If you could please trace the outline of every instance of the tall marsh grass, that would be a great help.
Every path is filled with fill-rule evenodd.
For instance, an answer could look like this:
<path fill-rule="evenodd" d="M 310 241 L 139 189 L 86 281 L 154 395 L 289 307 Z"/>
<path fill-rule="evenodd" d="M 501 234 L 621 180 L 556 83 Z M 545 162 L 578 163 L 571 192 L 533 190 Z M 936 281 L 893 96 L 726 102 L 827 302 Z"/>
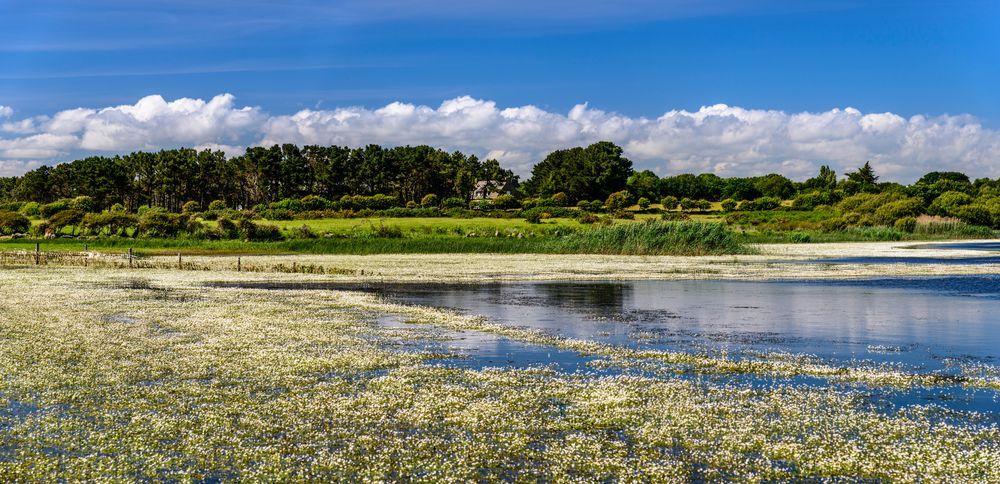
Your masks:
<path fill-rule="evenodd" d="M 673 222 L 650 220 L 643 223 L 618 224 L 575 233 L 555 242 L 561 252 L 578 253 L 656 255 L 697 255 L 746 253 L 750 251 L 737 236 L 722 224 L 691 222 Z"/>
<path fill-rule="evenodd" d="M 514 234 L 418 235 L 406 235 L 388 226 L 384 232 L 377 232 L 360 237 L 302 238 L 271 242 L 247 242 L 232 240 L 211 241 L 184 239 L 90 239 L 86 240 L 60 239 L 41 241 L 43 251 L 82 251 L 86 243 L 91 250 L 118 252 L 133 248 L 145 255 L 184 253 L 189 254 L 351 254 L 358 255 L 400 253 L 506 253 L 573 253 L 634 255 L 694 255 L 748 253 L 747 247 L 722 224 L 650 220 L 645 222 L 623 223 L 576 231 L 565 235 L 551 234 Z M 0 250 L 33 249 L 34 240 L 14 240 L 0 243 Z"/>

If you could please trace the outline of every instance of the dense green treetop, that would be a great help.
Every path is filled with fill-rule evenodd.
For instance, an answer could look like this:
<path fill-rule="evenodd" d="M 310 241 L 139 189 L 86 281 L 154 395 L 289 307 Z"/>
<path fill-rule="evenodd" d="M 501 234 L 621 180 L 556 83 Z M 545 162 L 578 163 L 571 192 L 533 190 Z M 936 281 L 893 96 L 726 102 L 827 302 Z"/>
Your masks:
<path fill-rule="evenodd" d="M 583 148 L 579 147 L 554 151 L 533 168 L 531 178 L 520 187 L 526 195 L 547 197 L 562 191 L 572 200 L 583 200 L 604 199 L 612 193 L 625 189 L 629 178 L 633 173 L 632 162 L 622 155 L 622 149 L 613 143 L 602 141 Z"/>

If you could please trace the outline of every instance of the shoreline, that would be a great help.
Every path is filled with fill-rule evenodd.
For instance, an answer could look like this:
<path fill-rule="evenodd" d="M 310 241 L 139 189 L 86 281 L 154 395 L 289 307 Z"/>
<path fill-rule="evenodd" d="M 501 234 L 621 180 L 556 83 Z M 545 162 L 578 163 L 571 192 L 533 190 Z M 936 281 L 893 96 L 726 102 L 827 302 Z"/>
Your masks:
<path fill-rule="evenodd" d="M 950 241 L 845 242 L 804 244 L 757 244 L 753 255 L 677 256 L 571 254 L 490 254 L 486 253 L 353 255 L 321 254 L 250 255 L 242 254 L 216 255 L 182 255 L 180 267 L 177 255 L 159 255 L 135 258 L 135 268 L 129 268 L 128 258 L 121 253 L 91 252 L 84 258 L 61 258 L 58 254 L 42 262 L 43 266 L 81 270 L 102 268 L 140 273 L 145 270 L 172 270 L 186 273 L 191 279 L 238 278 L 248 280 L 270 279 L 356 283 L 466 283 L 573 280 L 785 280 L 1000 274 L 1000 264 L 983 263 L 982 257 L 1000 256 L 1000 251 L 946 248 L 938 248 L 938 244 L 967 243 L 971 241 Z M 883 263 L 871 261 L 823 263 L 823 259 L 884 258 L 892 259 Z M 7 267 L 34 267 L 26 251 L 20 261 L 3 260 Z M 1000 239 L 977 240 L 973 243 L 1000 243 Z M 963 258 L 971 258 L 968 263 L 954 262 Z M 927 258 L 945 260 L 934 262 L 921 261 Z"/>
<path fill-rule="evenodd" d="M 460 283 L 569 280 L 650 280 L 713 279 L 736 280 L 841 279 L 883 276 L 930 276 L 1000 274 L 1000 264 L 967 263 L 822 263 L 823 258 L 881 257 L 906 258 L 953 258 L 989 256 L 996 253 L 982 250 L 930 248 L 907 242 L 856 242 L 817 244 L 770 244 L 754 246 L 761 252 L 755 255 L 715 256 L 646 256 L 527 254 L 391 254 L 369 255 L 272 255 L 239 257 L 243 267 L 271 269 L 244 275 L 249 278 L 274 277 L 343 282 L 445 282 Z M 235 272 L 236 257 L 210 256 L 188 256 L 184 263 L 207 270 Z M 174 263 L 176 256 L 156 256 L 149 259 L 161 264 Z M 322 268 L 324 274 L 303 274 L 287 269 Z"/>

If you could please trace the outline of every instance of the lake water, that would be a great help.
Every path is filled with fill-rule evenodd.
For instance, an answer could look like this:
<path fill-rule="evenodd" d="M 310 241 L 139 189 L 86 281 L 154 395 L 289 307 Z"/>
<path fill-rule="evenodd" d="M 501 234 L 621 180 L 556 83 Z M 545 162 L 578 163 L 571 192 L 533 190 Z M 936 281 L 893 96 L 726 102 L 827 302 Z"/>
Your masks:
<path fill-rule="evenodd" d="M 556 335 L 642 349 L 657 349 L 715 354 L 723 352 L 733 358 L 752 357 L 764 351 L 814 355 L 822 362 L 836 366 L 891 366 L 911 373 L 956 375 L 964 367 L 995 368 L 1000 355 L 1000 276 L 963 276 L 957 277 L 873 279 L 842 281 L 803 281 L 769 282 L 703 281 L 557 282 L 478 285 L 393 285 L 368 288 L 396 302 L 441 307 L 484 316 L 500 323 L 537 329 Z M 547 364 L 568 372 L 592 371 L 585 365 L 591 358 L 569 352 L 472 332 L 461 332 L 450 344 L 452 350 L 468 355 L 465 366 L 529 366 Z M 954 385 L 906 390 L 884 390 L 873 393 L 891 408 L 912 404 L 931 403 L 956 410 L 992 413 L 991 421 L 1000 418 L 1000 394 L 992 390 L 974 390 Z M 791 383 L 816 385 L 825 383 L 816 378 L 794 378 Z"/>
<path fill-rule="evenodd" d="M 967 256 L 957 257 L 919 257 L 895 256 L 825 258 L 808 261 L 786 261 L 784 262 L 806 263 L 857 264 L 987 264 L 1000 264 L 1000 242 L 988 241 L 974 241 L 968 242 L 935 243 L 914 245 L 913 248 L 938 249 L 958 249 L 978 251 L 992 253 L 986 255 L 971 257 Z"/>
<path fill-rule="evenodd" d="M 933 278 L 774 282 L 696 281 L 556 282 L 477 285 L 380 285 L 366 288 L 397 302 L 448 308 L 467 314 L 480 314 L 502 323 L 543 330 L 550 334 L 638 348 L 727 353 L 735 355 L 774 351 L 811 354 L 836 365 L 863 360 L 898 364 L 914 371 L 948 371 L 954 359 L 991 362 L 1000 357 L 1000 276 L 963 276 Z"/>
<path fill-rule="evenodd" d="M 495 322 L 540 330 L 553 335 L 639 349 L 656 349 L 707 354 L 725 354 L 731 358 L 753 358 L 761 353 L 780 352 L 815 356 L 820 362 L 835 366 L 898 368 L 910 373 L 956 375 L 964 368 L 975 367 L 995 371 L 1000 357 L 1000 276 L 972 276 L 800 281 L 716 281 L 529 282 L 486 284 L 387 284 L 381 285 L 237 283 L 242 286 L 290 289 L 340 289 L 370 291 L 397 303 L 445 308 L 471 315 L 483 315 Z M 413 346 L 460 355 L 438 363 L 472 368 L 548 366 L 562 372 L 611 373 L 633 370 L 609 368 L 596 370 L 587 364 L 596 358 L 544 345 L 526 343 L 481 332 L 438 329 L 436 334 L 448 341 L 411 341 Z M 988 413 L 992 421 L 1000 421 L 1000 391 L 967 389 L 958 384 L 908 390 L 878 389 L 872 395 L 890 407 L 930 403 L 953 409 Z M 776 383 L 825 385 L 827 380 L 807 377 L 780 380 Z M 413 327 L 394 315 L 381 316 L 379 324 L 404 328 Z M 774 384 L 775 380 L 739 377 L 752 384 Z"/>

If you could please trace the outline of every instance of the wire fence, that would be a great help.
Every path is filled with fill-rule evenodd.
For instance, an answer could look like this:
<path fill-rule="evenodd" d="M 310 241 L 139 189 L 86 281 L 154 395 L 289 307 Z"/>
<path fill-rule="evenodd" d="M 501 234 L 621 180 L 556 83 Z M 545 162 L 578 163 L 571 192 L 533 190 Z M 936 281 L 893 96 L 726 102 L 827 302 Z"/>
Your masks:
<path fill-rule="evenodd" d="M 175 256 L 145 256 L 136 254 L 130 249 L 126 252 L 68 251 L 43 251 L 39 245 L 35 250 L 14 250 L 0 251 L 0 267 L 23 267 L 46 266 L 93 268 L 132 269 L 168 269 L 202 271 L 269 272 L 282 273 L 326 274 L 355 275 L 357 271 L 316 264 L 301 264 L 297 262 L 268 262 L 244 260 L 242 256 L 213 256 L 209 258 L 202 257 L 197 260 L 189 260 L 179 253 Z"/>

